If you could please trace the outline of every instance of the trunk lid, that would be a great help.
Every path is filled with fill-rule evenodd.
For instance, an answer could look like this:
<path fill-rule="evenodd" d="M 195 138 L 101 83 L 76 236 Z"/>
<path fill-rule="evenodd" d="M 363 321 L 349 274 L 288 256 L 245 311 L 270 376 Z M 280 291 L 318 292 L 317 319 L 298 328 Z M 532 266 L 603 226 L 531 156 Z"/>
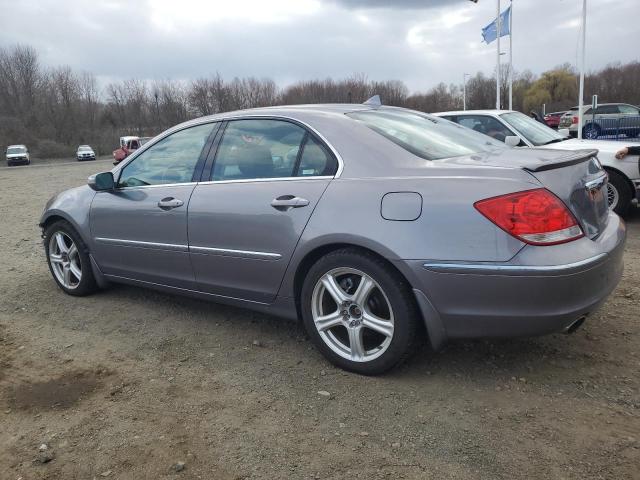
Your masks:
<path fill-rule="evenodd" d="M 496 167 L 519 168 L 526 171 L 535 178 L 546 188 L 563 201 L 575 216 L 588 238 L 596 238 L 605 228 L 608 220 L 607 175 L 597 159 L 598 149 L 569 150 L 565 151 L 542 148 L 527 148 L 525 149 L 502 149 L 489 154 L 445 160 L 445 162 L 469 164 L 473 163 Z"/>

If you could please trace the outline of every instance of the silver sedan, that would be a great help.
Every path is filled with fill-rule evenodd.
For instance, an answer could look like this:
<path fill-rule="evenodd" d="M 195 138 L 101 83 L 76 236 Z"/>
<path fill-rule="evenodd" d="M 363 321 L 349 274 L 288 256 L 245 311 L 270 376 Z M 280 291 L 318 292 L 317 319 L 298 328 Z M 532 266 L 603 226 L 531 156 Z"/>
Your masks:
<path fill-rule="evenodd" d="M 319 105 L 257 109 L 216 115 L 181 124 L 156 137 L 110 171 L 90 176 L 88 184 L 59 194 L 48 202 L 41 219 L 47 260 L 56 283 L 69 295 L 86 295 L 113 282 L 143 286 L 250 308 L 302 321 L 313 342 L 330 361 L 346 369 L 365 374 L 382 373 L 404 360 L 425 335 L 435 350 L 452 338 L 523 336 L 574 330 L 606 299 L 621 278 L 625 228 L 618 216 L 608 210 L 605 195 L 607 178 L 593 149 L 567 152 L 539 149 L 515 150 L 448 121 L 409 110 L 373 105 Z"/>

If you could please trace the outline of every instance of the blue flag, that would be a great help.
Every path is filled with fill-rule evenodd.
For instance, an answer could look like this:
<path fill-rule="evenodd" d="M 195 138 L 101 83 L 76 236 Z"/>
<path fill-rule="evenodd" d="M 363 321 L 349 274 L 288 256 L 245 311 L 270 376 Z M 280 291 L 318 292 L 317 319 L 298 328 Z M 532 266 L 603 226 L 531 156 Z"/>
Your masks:
<path fill-rule="evenodd" d="M 497 30 L 497 19 L 482 29 L 482 36 L 484 41 L 488 44 L 496 40 L 497 36 L 496 34 Z M 501 27 L 500 36 L 505 36 L 510 34 L 510 27 L 511 5 L 505 11 L 501 13 L 500 18 Z"/>

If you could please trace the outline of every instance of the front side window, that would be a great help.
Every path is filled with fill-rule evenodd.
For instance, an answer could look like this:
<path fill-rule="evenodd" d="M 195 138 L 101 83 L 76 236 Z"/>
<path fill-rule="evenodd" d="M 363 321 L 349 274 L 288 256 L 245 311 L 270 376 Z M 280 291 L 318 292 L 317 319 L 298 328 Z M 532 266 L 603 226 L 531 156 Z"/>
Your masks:
<path fill-rule="evenodd" d="M 554 130 L 530 117 L 519 112 L 509 112 L 501 115 L 501 118 L 509 125 L 515 129 L 534 146 L 538 146 L 550 144 L 562 141 L 564 138 Z"/>
<path fill-rule="evenodd" d="M 195 168 L 203 148 L 215 124 L 205 124 L 184 129 L 172 134 L 156 143 L 139 155 L 123 168 L 118 183 L 118 187 L 126 187 L 152 185 L 156 185 L 191 182 Z"/>
<path fill-rule="evenodd" d="M 619 105 L 619 109 L 620 113 L 624 114 L 628 114 L 637 115 L 640 113 L 638 108 L 634 107 L 630 105 Z"/>
<path fill-rule="evenodd" d="M 496 119 L 490 116 L 480 115 L 468 115 L 466 116 L 459 116 L 457 123 L 471 129 L 489 136 L 499 141 L 504 142 L 507 136 L 513 136 L 515 134 Z"/>
<path fill-rule="evenodd" d="M 231 180 L 293 177 L 302 142 L 306 132 L 303 128 L 290 122 L 266 119 L 232 120 L 227 126 L 217 152 L 214 164 L 211 180 Z"/>
<path fill-rule="evenodd" d="M 488 137 L 441 118 L 401 110 L 383 109 L 347 113 L 347 116 L 359 121 L 394 143 L 417 156 L 427 160 L 435 160 L 492 151 L 496 149 L 506 148 L 505 145 Z"/>

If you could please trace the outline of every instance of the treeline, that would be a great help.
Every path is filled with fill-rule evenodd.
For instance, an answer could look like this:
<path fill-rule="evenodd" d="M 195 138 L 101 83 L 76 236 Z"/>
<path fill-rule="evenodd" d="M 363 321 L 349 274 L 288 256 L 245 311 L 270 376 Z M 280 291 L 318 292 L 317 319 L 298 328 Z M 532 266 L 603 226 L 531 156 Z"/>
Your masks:
<path fill-rule="evenodd" d="M 26 143 L 34 156 L 64 157 L 72 155 L 78 144 L 91 144 L 98 154 L 109 154 L 117 145 L 118 137 L 125 134 L 154 135 L 171 126 L 191 118 L 232 110 L 282 104 L 319 103 L 360 103 L 375 94 L 380 95 L 384 104 L 407 107 L 427 112 L 463 109 L 463 85 L 441 83 L 423 93 L 411 93 L 401 80 L 372 81 L 362 74 L 339 80 L 328 79 L 303 81 L 281 88 L 272 79 L 251 77 L 226 80 L 218 74 L 185 82 L 171 80 L 151 81 L 132 79 L 111 83 L 101 89 L 94 75 L 86 72 L 76 72 L 67 67 L 44 67 L 39 61 L 37 53 L 32 47 L 20 45 L 0 50 L 0 145 Z M 532 109 L 552 111 L 572 107 L 577 101 L 577 74 L 568 64 L 537 76 L 530 71 L 514 72 L 513 95 L 514 109 L 528 112 Z M 586 77 L 586 96 L 598 93 L 600 102 L 615 101 L 640 104 L 640 63 L 613 64 Z M 466 81 L 466 101 L 468 109 L 495 108 L 495 78 L 479 72 Z M 502 66 L 502 107 L 508 108 L 508 66 Z"/>

